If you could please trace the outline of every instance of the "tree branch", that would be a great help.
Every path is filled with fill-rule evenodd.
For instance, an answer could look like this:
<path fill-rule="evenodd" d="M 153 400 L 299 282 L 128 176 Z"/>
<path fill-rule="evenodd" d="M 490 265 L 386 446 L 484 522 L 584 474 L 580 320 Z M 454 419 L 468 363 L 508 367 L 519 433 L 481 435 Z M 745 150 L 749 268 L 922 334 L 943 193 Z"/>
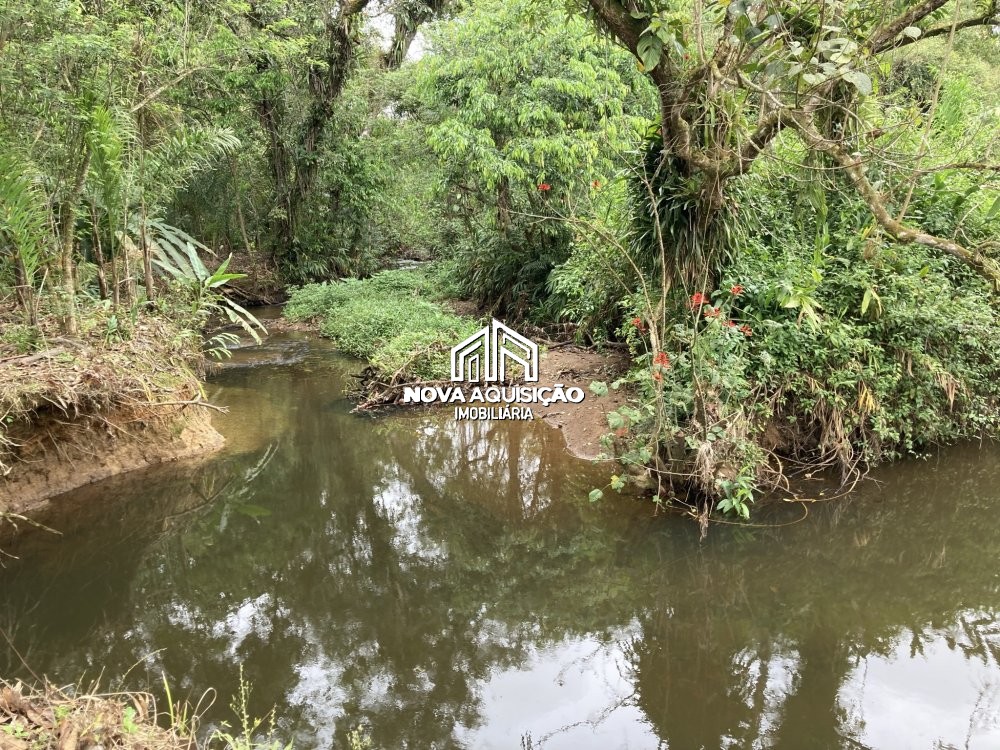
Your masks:
<path fill-rule="evenodd" d="M 204 70 L 206 66 L 197 66 L 183 71 L 173 79 L 156 88 L 139 102 L 131 108 L 130 114 L 134 114 L 146 106 L 166 91 L 197 71 Z"/>
<path fill-rule="evenodd" d="M 754 161 L 767 146 L 780 132 L 787 125 L 782 116 L 782 110 L 775 110 L 761 119 L 756 129 L 743 146 L 738 156 L 735 166 L 728 172 L 723 174 L 723 178 L 745 174 L 749 172 Z"/>
<path fill-rule="evenodd" d="M 917 37 L 899 36 L 903 29 L 921 19 L 925 17 L 936 8 L 901 26 L 902 19 L 909 18 L 912 11 L 888 25 L 883 32 L 877 32 L 877 36 L 873 35 L 871 47 L 873 52 L 879 53 L 894 49 L 898 49 L 926 39 L 949 34 L 954 29 L 955 31 L 978 26 L 987 26 L 996 22 L 998 14 L 998 0 L 992 0 L 987 10 L 982 15 L 960 21 L 954 24 L 944 24 L 924 30 Z"/>
<path fill-rule="evenodd" d="M 970 267 L 993 284 L 994 289 L 1000 289 L 1000 269 L 994 261 L 974 249 L 967 248 L 951 240 L 945 239 L 905 225 L 891 216 L 886 208 L 882 197 L 866 177 L 861 160 L 847 153 L 837 142 L 826 139 L 804 114 L 796 112 L 788 112 L 785 119 L 794 127 L 809 148 L 829 155 L 845 172 L 868 206 L 878 223 L 896 240 L 903 243 L 914 243 L 948 253 Z"/>
<path fill-rule="evenodd" d="M 905 28 L 912 26 L 944 5 L 949 0 L 924 0 L 885 25 L 873 31 L 869 38 L 869 47 L 874 50 L 880 49 L 883 45 L 890 44 Z"/>
<path fill-rule="evenodd" d="M 594 12 L 602 25 L 634 56 L 641 61 L 638 55 L 638 43 L 642 33 L 645 29 L 645 25 L 632 17 L 627 7 L 617 0 L 587 0 L 589 6 Z M 658 66 L 647 72 L 651 79 L 661 90 L 670 83 L 670 77 L 666 71 L 666 54 Z"/>

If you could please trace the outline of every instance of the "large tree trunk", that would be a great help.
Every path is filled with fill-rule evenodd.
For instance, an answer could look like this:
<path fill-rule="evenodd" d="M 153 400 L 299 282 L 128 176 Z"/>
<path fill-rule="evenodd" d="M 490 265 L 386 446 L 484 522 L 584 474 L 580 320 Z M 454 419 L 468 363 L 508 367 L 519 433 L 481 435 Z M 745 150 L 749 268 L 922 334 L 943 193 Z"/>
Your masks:
<path fill-rule="evenodd" d="M 667 49 L 649 66 L 648 75 L 659 91 L 664 162 L 693 185 L 696 211 L 695 226 L 702 226 L 709 250 L 718 244 L 709 236 L 721 210 L 726 210 L 725 186 L 729 179 L 748 173 L 754 161 L 784 128 L 794 128 L 809 150 L 826 155 L 864 201 L 881 227 L 898 242 L 921 244 L 958 258 L 1000 289 L 1000 266 L 983 252 L 905 225 L 888 213 L 886 198 L 877 192 L 864 173 L 864 156 L 850 129 L 834 128 L 835 121 L 852 122 L 855 95 L 846 85 L 848 72 L 869 80 L 863 69 L 866 58 L 933 36 L 952 35 L 959 29 L 994 25 L 1000 8 L 997 0 L 991 0 L 980 15 L 924 29 L 916 35 L 904 33 L 943 6 L 947 0 L 924 0 L 906 6 L 899 16 L 879 19 L 857 42 L 860 51 L 852 69 L 815 86 L 803 95 L 791 95 L 746 71 L 761 45 L 743 43 L 735 33 L 737 18 L 763 24 L 768 7 L 729 3 L 718 29 L 713 51 L 705 52 L 707 37 L 700 25 L 692 24 L 689 30 L 697 45 L 682 59 L 698 58 L 688 65 Z M 640 43 L 650 30 L 650 18 L 620 0 L 586 0 L 595 23 L 612 35 L 642 63 Z M 817 4 L 821 17 L 834 18 L 840 13 L 837 4 L 825 0 Z M 744 95 L 748 106 L 738 115 L 728 113 L 726 101 Z M 806 27 L 798 40 L 808 47 L 818 38 Z M 689 257 L 686 276 L 699 267 L 698 256 Z M 752 115 L 756 106 L 755 127 L 746 129 L 741 120 Z M 996 170 L 995 165 L 965 165 L 969 168 Z M 706 275 L 711 275 L 711 264 L 702 264 Z"/>
<path fill-rule="evenodd" d="M 348 0 L 342 3 L 338 11 L 326 14 L 325 29 L 326 43 L 321 62 L 311 65 L 307 73 L 309 104 L 305 119 L 297 129 L 297 135 L 287 135 L 286 111 L 281 102 L 282 91 L 265 94 L 256 104 L 257 116 L 268 138 L 268 161 L 278 206 L 282 209 L 272 221 L 272 255 L 280 257 L 292 247 L 295 239 L 299 214 L 312 192 L 319 167 L 319 151 L 336 102 L 343 90 L 359 41 L 354 29 L 369 0 Z M 271 58 L 261 57 L 257 60 L 258 71 L 264 75 L 273 65 Z M 267 25 L 256 11 L 249 16 L 251 22 L 260 29 Z"/>

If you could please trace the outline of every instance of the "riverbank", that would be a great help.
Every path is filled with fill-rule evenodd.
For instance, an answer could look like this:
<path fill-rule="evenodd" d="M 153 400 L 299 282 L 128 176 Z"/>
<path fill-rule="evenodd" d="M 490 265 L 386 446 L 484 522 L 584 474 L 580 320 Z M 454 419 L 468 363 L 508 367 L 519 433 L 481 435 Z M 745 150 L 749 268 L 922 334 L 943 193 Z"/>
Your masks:
<path fill-rule="evenodd" d="M 13 684 L 0 680 L 0 750 L 32 750 L 36 748 L 57 748 L 61 750 L 77 750 L 81 748 L 120 748 L 130 750 L 178 750 L 197 746 L 196 740 L 173 728 L 168 729 L 157 725 L 155 701 L 152 696 L 144 693 L 123 693 L 107 694 L 89 693 L 71 694 L 50 684 L 37 688 L 29 688 L 19 683 Z"/>
<path fill-rule="evenodd" d="M 419 384 L 429 386 L 450 384 L 450 349 L 489 321 L 490 316 L 466 301 L 457 301 L 448 295 L 447 286 L 429 269 L 384 272 L 364 281 L 350 280 L 328 284 L 314 284 L 293 290 L 284 312 L 284 325 L 314 331 L 334 341 L 338 348 L 369 363 L 360 380 L 357 408 L 361 411 L 403 405 L 404 387 Z M 561 431 L 568 451 L 576 457 L 594 460 L 610 452 L 602 439 L 610 432 L 607 415 L 627 402 L 623 391 L 611 391 L 599 397 L 588 389 L 592 382 L 617 380 L 627 372 L 630 359 L 620 350 L 598 351 L 573 344 L 569 340 L 552 341 L 542 331 L 528 327 L 523 331 L 540 347 L 538 388 L 577 387 L 587 395 L 580 403 L 532 404 L 532 416 Z"/>
<path fill-rule="evenodd" d="M 143 312 L 127 323 L 106 311 L 93 311 L 77 336 L 62 336 L 54 319 L 31 329 L 8 320 L 0 344 L 0 512 L 22 513 L 62 492 L 118 474 L 166 461 L 208 455 L 220 448 L 225 440 L 212 426 L 201 388 L 202 360 L 198 338 L 161 316 Z"/>

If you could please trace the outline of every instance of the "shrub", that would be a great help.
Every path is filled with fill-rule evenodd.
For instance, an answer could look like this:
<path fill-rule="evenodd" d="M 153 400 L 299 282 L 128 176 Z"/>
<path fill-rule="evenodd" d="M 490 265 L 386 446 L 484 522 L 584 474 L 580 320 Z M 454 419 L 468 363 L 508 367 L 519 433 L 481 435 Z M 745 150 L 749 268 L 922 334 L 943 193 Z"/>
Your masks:
<path fill-rule="evenodd" d="M 425 269 L 384 271 L 366 280 L 348 280 L 330 284 L 313 284 L 294 290 L 284 313 L 286 317 L 295 320 L 320 319 L 320 332 L 332 339 L 344 353 L 368 360 L 386 377 L 428 380 L 446 379 L 449 375 L 449 354 L 451 346 L 471 334 L 477 326 L 473 321 L 455 315 L 436 302 L 446 296 L 444 286 L 449 277 L 434 265 Z"/>
<path fill-rule="evenodd" d="M 346 302 L 328 311 L 320 328 L 322 334 L 333 339 L 340 349 L 351 355 L 371 360 L 378 349 L 401 334 L 418 330 L 438 328 L 437 317 L 447 314 L 438 306 L 428 301 L 413 298 L 385 296 L 377 297 L 363 295 Z"/>

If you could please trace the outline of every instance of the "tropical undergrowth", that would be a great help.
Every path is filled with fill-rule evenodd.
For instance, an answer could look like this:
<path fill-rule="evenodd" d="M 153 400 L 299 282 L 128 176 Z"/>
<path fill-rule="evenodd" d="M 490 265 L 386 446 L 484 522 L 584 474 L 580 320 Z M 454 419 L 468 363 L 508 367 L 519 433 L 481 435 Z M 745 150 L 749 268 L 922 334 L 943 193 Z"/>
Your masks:
<path fill-rule="evenodd" d="M 332 339 L 341 351 L 371 363 L 373 380 L 384 386 L 395 386 L 403 382 L 447 380 L 450 375 L 449 353 L 452 346 L 475 331 L 480 326 L 474 320 L 457 315 L 442 304 L 449 291 L 449 283 L 437 268 L 425 269 L 384 271 L 364 280 L 350 279 L 328 283 L 307 285 L 293 290 L 284 311 L 285 318 L 295 321 L 312 321 L 317 323 L 321 334 Z"/>
<path fill-rule="evenodd" d="M 1000 428 L 1000 352 L 995 345 L 1000 323 L 988 284 L 963 264 L 923 246 L 896 244 L 878 234 L 864 205 L 813 181 L 809 174 L 795 182 L 765 175 L 741 186 L 729 220 L 740 251 L 724 258 L 714 276 L 679 280 L 657 288 L 655 263 L 645 275 L 647 285 L 621 298 L 621 325 L 615 333 L 629 343 L 636 360 L 630 375 L 612 387 L 631 386 L 634 402 L 610 414 L 608 445 L 635 476 L 652 477 L 655 501 L 694 503 L 702 512 L 717 509 L 748 516 L 752 500 L 762 490 L 788 485 L 788 478 L 828 468 L 850 483 L 881 462 L 924 453 L 935 445 L 996 435 Z M 985 236 L 1000 229 L 986 202 L 981 208 L 959 180 L 937 176 L 918 184 L 914 202 L 935 212 L 931 218 L 946 231 L 962 219 L 964 233 Z"/>

